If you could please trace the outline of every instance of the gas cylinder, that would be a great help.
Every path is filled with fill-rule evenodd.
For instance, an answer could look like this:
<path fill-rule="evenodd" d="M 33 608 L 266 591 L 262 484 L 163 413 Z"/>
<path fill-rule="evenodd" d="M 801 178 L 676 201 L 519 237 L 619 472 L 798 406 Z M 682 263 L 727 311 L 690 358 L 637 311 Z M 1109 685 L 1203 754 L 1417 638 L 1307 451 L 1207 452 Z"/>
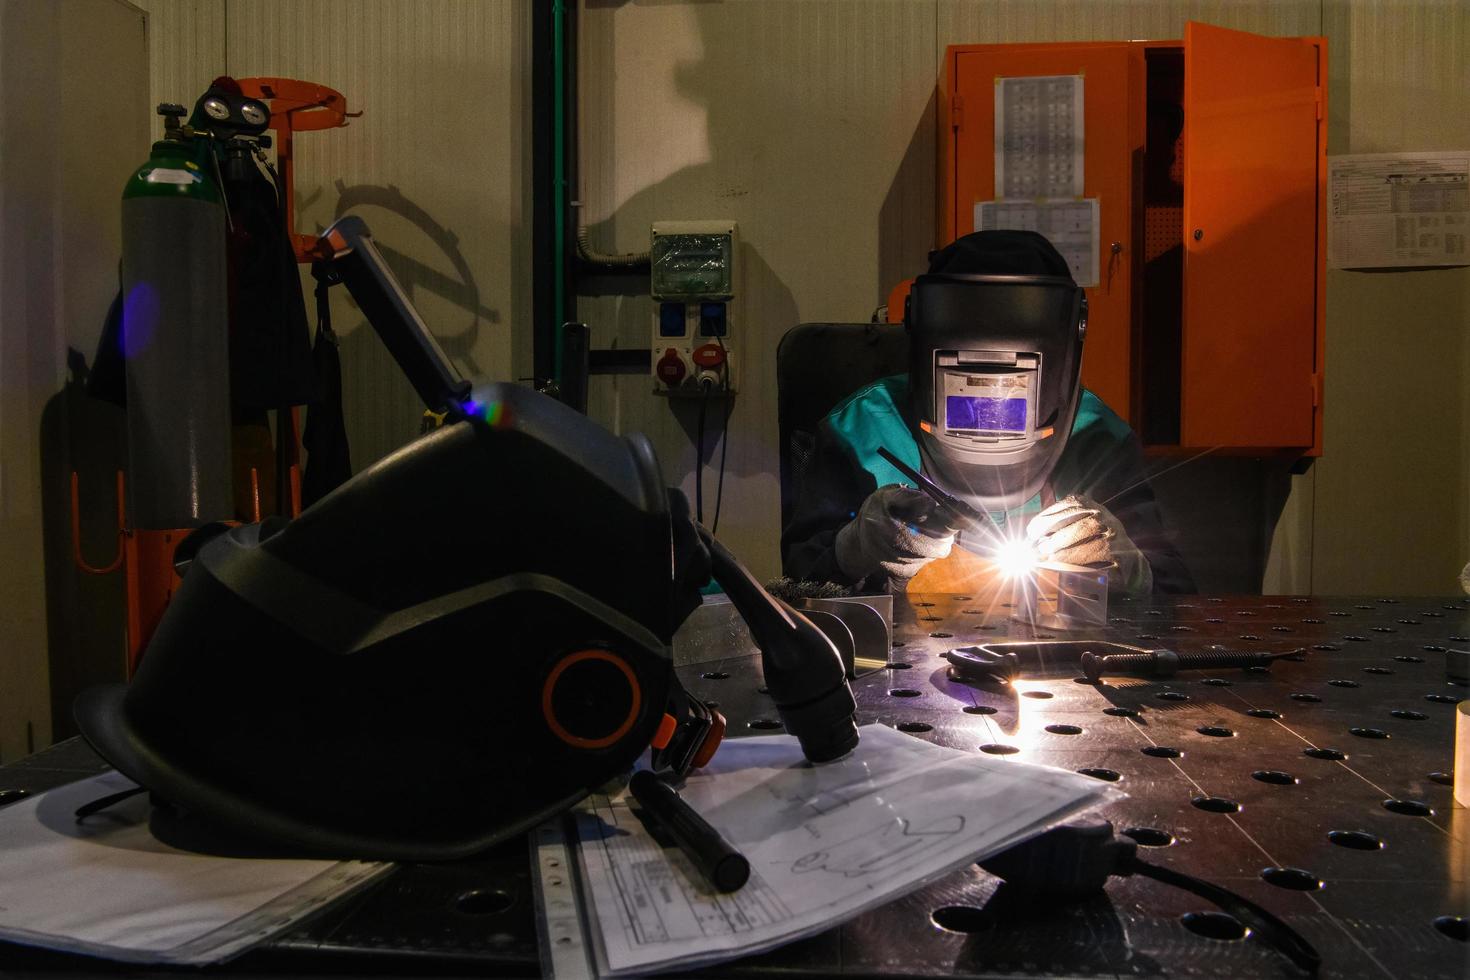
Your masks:
<path fill-rule="evenodd" d="M 216 180 L 210 140 L 183 138 L 172 125 L 168 137 L 154 143 L 150 157 L 127 181 L 122 200 L 122 344 L 126 368 L 130 513 L 134 530 L 181 530 L 232 518 L 231 415 L 229 386 L 226 209 Z"/>

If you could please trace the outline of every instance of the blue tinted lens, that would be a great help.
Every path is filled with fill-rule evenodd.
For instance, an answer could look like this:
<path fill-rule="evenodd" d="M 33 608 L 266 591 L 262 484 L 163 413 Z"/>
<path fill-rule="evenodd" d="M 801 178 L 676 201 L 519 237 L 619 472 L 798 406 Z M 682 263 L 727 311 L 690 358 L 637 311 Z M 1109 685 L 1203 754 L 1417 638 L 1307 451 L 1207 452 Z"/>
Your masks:
<path fill-rule="evenodd" d="M 945 425 L 947 429 L 995 431 L 1023 433 L 1027 431 L 1027 402 L 1025 398 L 995 398 L 946 395 L 946 414 Z"/>

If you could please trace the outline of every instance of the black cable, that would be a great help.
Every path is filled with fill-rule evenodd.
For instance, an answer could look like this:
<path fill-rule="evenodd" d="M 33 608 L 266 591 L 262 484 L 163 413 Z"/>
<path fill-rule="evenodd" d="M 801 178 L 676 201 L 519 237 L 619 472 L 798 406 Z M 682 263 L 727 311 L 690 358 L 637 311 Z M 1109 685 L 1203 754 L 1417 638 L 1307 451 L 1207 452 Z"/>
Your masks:
<path fill-rule="evenodd" d="M 75 818 L 79 822 L 94 814 L 125 800 L 147 791 L 147 787 L 139 785 L 129 789 L 107 795 L 79 806 L 74 812 Z"/>
<path fill-rule="evenodd" d="M 1208 900 L 1251 927 L 1264 941 L 1305 971 L 1315 974 L 1321 965 L 1321 956 L 1307 940 L 1284 922 L 1265 909 L 1245 898 L 1209 882 L 1163 867 L 1151 864 L 1134 857 L 1124 862 L 1120 870 L 1140 875 L 1183 889 Z"/>
<path fill-rule="evenodd" d="M 726 394 L 726 410 L 722 428 L 721 458 L 719 467 L 713 523 L 711 529 L 712 535 L 717 534 L 719 523 L 723 492 L 723 482 L 725 474 L 727 453 L 729 441 L 729 423 L 733 408 L 733 398 Z"/>
<path fill-rule="evenodd" d="M 713 523 L 711 529 L 712 536 L 717 535 L 723 492 L 723 482 L 725 473 L 727 452 L 729 443 L 729 424 L 733 409 L 733 398 L 728 389 L 729 368 L 728 353 L 724 347 L 722 337 L 717 334 L 715 340 L 724 355 L 726 370 L 725 396 L 726 410 L 721 433 L 721 458 L 718 476 Z"/>
<path fill-rule="evenodd" d="M 707 380 L 702 382 L 703 394 L 700 401 L 697 426 L 697 445 L 696 464 L 694 470 L 696 506 L 696 522 L 703 524 L 703 507 L 702 476 L 704 464 L 704 439 L 708 401 L 712 384 Z"/>

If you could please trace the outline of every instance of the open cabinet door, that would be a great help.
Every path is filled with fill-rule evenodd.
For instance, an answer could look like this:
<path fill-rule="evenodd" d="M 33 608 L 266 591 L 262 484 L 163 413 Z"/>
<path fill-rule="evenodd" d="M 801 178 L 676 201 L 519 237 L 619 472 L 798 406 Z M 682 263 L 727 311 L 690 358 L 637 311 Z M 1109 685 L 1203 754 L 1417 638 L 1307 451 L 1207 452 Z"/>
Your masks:
<path fill-rule="evenodd" d="M 1184 35 L 1184 218 L 1185 244 L 1182 361 L 1181 442 L 1192 447 L 1311 447 L 1314 441 L 1318 204 L 1319 49 L 1308 40 L 1270 38 L 1189 22 Z"/>

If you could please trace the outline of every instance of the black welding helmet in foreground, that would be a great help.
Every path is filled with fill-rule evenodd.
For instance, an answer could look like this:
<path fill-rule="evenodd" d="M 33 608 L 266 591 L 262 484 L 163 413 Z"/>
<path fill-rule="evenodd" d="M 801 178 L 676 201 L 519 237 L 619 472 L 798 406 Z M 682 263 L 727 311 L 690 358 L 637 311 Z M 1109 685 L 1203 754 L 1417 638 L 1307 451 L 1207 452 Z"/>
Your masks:
<path fill-rule="evenodd" d="M 88 742 L 121 772 L 209 826 L 323 855 L 412 860 L 453 859 L 476 853 L 562 810 L 654 748 L 654 764 L 683 771 L 708 761 L 724 720 L 681 689 L 670 658 L 671 633 L 696 604 L 710 565 L 680 494 L 667 492 L 649 443 L 640 436 L 620 438 L 551 398 L 515 385 L 491 385 L 475 390 L 465 419 L 413 442 L 345 483 L 293 520 L 196 532 L 196 551 L 131 683 L 90 690 L 77 701 L 77 720 Z"/>
<path fill-rule="evenodd" d="M 983 231 L 966 236 L 931 256 L 930 273 L 917 277 L 910 291 L 905 319 L 911 346 L 911 391 L 924 469 L 947 489 L 986 511 L 1017 508 L 1037 494 L 1050 476 L 1068 441 L 1080 397 L 1080 368 L 1086 325 L 1086 301 L 1061 254 L 1041 235 L 1025 231 Z"/>

